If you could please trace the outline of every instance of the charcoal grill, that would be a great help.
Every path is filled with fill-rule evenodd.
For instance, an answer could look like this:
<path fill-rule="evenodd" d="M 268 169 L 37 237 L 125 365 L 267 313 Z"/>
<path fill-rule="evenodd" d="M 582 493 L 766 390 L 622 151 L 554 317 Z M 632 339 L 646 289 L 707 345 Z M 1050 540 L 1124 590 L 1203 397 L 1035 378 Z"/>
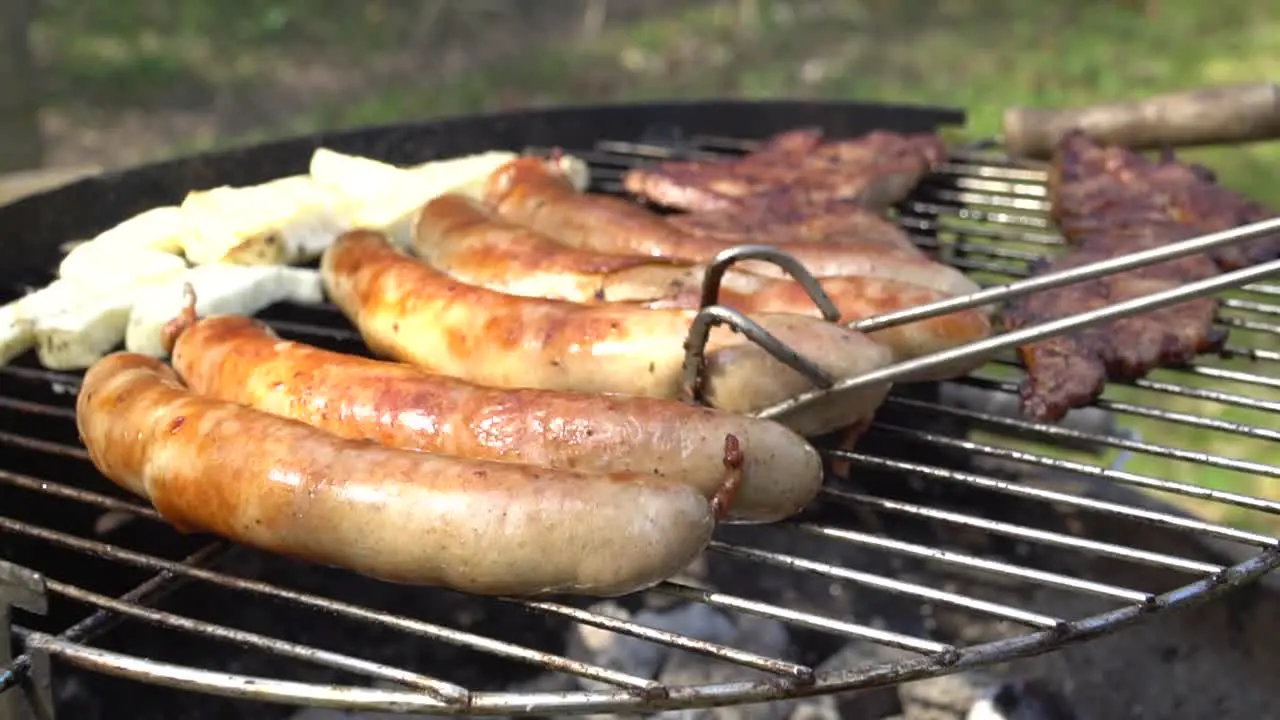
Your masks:
<path fill-rule="evenodd" d="M 1280 540 L 1266 533 L 1008 478 L 1013 465 L 1022 479 L 1065 473 L 1109 484 L 1133 486 L 1261 517 L 1280 515 L 1280 502 L 1122 468 L 1124 458 L 1160 458 L 1180 476 L 1280 478 L 1280 467 L 1208 451 L 1212 446 L 1274 443 L 1280 384 L 1280 285 L 1254 283 L 1226 292 L 1220 322 L 1233 332 L 1224 354 L 1111 389 L 1089 412 L 1145 422 L 1142 435 L 1030 423 L 1000 411 L 1015 391 L 1018 370 L 1011 352 L 966 379 L 943 385 L 901 386 L 854 451 L 825 451 L 858 470 L 852 480 L 832 476 L 816 508 L 779 528 L 724 528 L 708 555 L 748 573 L 768 574 L 780 587 L 806 580 L 885 593 L 906 618 L 945 608 L 1017 627 L 1007 638 L 973 644 L 936 638 L 922 622 L 914 633 L 886 627 L 855 601 L 846 612 L 824 615 L 803 607 L 673 580 L 649 592 L 734 612 L 772 618 L 835 646 L 858 638 L 908 652 L 908 659 L 815 671 L 820 657 L 791 659 L 764 656 L 672 634 L 589 610 L 573 598 L 533 602 L 462 597 L 441 590 L 379 587 L 397 597 L 396 612 L 351 601 L 342 589 L 368 582 L 327 568 L 305 568 L 301 577 L 337 577 L 330 590 L 225 566 L 227 544 L 175 535 L 153 512 L 96 475 L 75 437 L 72 406 L 79 375 L 46 371 L 25 357 L 0 371 L 0 610 L 11 605 L 15 656 L 0 655 L 0 699 L 25 698 L 18 707 L 52 714 L 50 678 L 77 671 L 257 702 L 446 715 L 500 715 L 628 712 L 754 702 L 867 688 L 950 673 L 1046 651 L 1115 631 L 1156 613 L 1202 601 L 1256 579 L 1280 564 Z M 0 269 L 0 289 L 9 294 L 49 281 L 61 245 L 202 186 L 254 183 L 301 171 L 318 145 L 404 164 L 488 149 L 565 149 L 591 162 L 595 190 L 618 192 L 623 169 L 648 159 L 741 153 L 758 137 L 800 125 L 821 125 L 835 136 L 878 128 L 920 132 L 963 122 L 963 113 L 953 110 L 852 104 L 727 102 L 586 108 L 514 113 L 314 136 L 101 175 L 0 209 L 13 263 Z M 896 218 L 923 246 L 992 287 L 1027 275 L 1027 264 L 1062 242 L 1047 223 L 1043 169 L 1014 162 L 991 148 L 962 148 L 896 210 Z M 529 627 L 540 618 L 588 625 L 732 662 L 741 676 L 715 685 L 675 687 L 567 658 Z M 236 628 L 234 620 L 270 604 L 315 611 L 308 622 L 365 624 L 414 638 L 415 657 L 396 663 L 364 659 L 373 649 L 356 641 L 321 650 L 287 627 Z M 1212 539 L 1238 548 L 1237 562 L 1216 563 L 1080 534 L 1050 520 L 1049 508 L 1135 525 L 1142 535 L 1162 533 Z M 953 592 L 939 578 L 959 570 L 994 586 L 1011 579 L 1094 598 L 1103 608 L 1084 617 L 1058 617 L 978 593 Z M 595 680 L 605 689 L 536 692 L 496 689 L 491 679 L 451 680 L 448 665 L 498 661 Z M 332 308 L 273 307 L 265 315 L 280 334 L 328 347 L 363 353 L 357 337 Z M 1169 570 L 1179 580 L 1160 587 L 1127 587 L 1070 575 L 1040 553 L 1105 558 L 1121 565 Z M 154 627 L 238 646 L 238 665 L 211 667 L 198 655 L 160 656 L 141 638 Z M 475 607 L 480 615 L 522 607 L 519 621 L 477 626 L 435 621 L 434 606 Z M 937 583 L 895 578 L 892 561 L 918 560 L 937 571 Z M 199 612 L 165 610 L 166 596 L 186 592 L 217 595 Z M 843 566 L 849 547 L 887 558 L 885 565 Z M 804 536 L 808 552 L 778 552 L 766 537 Z M 952 404 L 948 388 L 980 391 L 985 406 Z M 974 538 L 1022 561 L 1008 563 L 972 549 Z M 102 535 L 102 514 L 135 519 Z M 230 602 L 243 608 L 228 615 L 210 609 Z M 432 675 L 407 669 L 424 663 L 440 670 Z M 286 562 L 250 554 L 259 565 Z M 306 674 L 304 667 L 323 667 L 329 675 Z M 1171 443 L 1192 430 L 1196 441 Z"/>

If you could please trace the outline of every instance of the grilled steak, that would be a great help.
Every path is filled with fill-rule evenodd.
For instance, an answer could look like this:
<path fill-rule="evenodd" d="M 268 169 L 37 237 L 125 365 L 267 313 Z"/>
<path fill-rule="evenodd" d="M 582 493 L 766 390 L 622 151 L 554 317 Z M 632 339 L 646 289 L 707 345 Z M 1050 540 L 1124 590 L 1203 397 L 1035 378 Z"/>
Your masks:
<path fill-rule="evenodd" d="M 1050 188 L 1053 215 L 1072 250 L 1033 269 L 1036 274 L 1057 271 L 1155 247 L 1266 218 L 1265 209 L 1216 184 L 1210 170 L 1165 158 L 1157 162 L 1121 148 L 1098 146 L 1079 132 L 1063 136 L 1054 155 Z M 1185 364 L 1198 354 L 1220 347 L 1227 333 L 1213 325 L 1218 303 L 1214 298 L 1201 298 L 1029 345 L 1018 350 L 1028 372 L 1021 389 L 1023 414 L 1041 421 L 1059 421 L 1070 409 L 1089 404 L 1101 393 L 1107 379 L 1137 379 L 1159 366 Z M 1066 317 L 1211 277 L 1219 273 L 1280 255 L 1280 241 L 1269 237 L 1210 253 L 1186 257 L 1020 298 L 1010 303 L 1002 314 L 1005 326 L 1014 329 Z"/>
<path fill-rule="evenodd" d="M 1217 348 L 1226 336 L 1212 325 L 1218 304 L 1214 298 L 1201 298 L 1019 347 L 1019 353 L 1028 373 L 1020 389 L 1023 413 L 1033 419 L 1050 422 L 1059 420 L 1071 409 L 1090 404 L 1102 391 L 1107 379 L 1137 379 L 1157 366 L 1185 364 L 1199 354 Z M 1182 258 L 1018 298 L 1003 313 L 1005 327 L 1015 329 L 1081 313 L 1169 289 L 1217 274 L 1217 267 L 1204 255 Z M 1036 268 L 1037 274 L 1058 271 L 1114 257 L 1113 247 L 1080 248 Z M 1195 231 L 1171 223 L 1145 229 L 1124 252 L 1139 251 L 1144 244 L 1162 244 L 1195 237 Z"/>
<path fill-rule="evenodd" d="M 822 208 L 832 201 L 850 201 L 881 210 L 904 198 L 926 173 L 945 158 L 946 149 L 936 134 L 905 135 L 879 130 L 855 139 L 823 142 L 820 130 L 802 129 L 782 133 L 765 142 L 761 148 L 743 157 L 722 160 L 665 162 L 628 171 L 623 182 L 628 191 L 665 207 L 688 211 L 732 211 L 762 197 L 783 191 L 789 195 L 791 205 L 798 209 Z"/>
<path fill-rule="evenodd" d="M 1067 239 L 1075 244 L 1086 244 L 1116 228 L 1173 220 L 1202 234 L 1224 230 L 1274 217 L 1275 213 L 1233 191 L 1217 184 L 1213 172 L 1201 166 L 1181 163 L 1169 157 L 1156 161 L 1122 148 L 1097 146 L 1080 132 L 1066 135 L 1058 145 L 1050 185 L 1053 213 Z M 1280 235 L 1273 235 L 1217 249 L 1210 254 L 1222 270 L 1237 269 L 1280 257 Z"/>

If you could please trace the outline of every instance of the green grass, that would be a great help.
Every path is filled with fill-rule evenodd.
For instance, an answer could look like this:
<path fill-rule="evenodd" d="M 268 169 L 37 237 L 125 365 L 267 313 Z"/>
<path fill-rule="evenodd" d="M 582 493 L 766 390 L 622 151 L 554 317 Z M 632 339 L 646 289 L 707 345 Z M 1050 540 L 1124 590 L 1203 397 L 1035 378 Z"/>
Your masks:
<path fill-rule="evenodd" d="M 337 127 L 487 110 L 506 104 L 573 103 L 718 96 L 838 98 L 913 102 L 964 107 L 970 112 L 967 137 L 995 137 L 1003 110 L 1010 105 L 1078 106 L 1216 83 L 1268 80 L 1280 76 L 1280 4 L 1240 1 L 1161 0 L 1152 15 L 1123 2 L 1030 3 L 1011 0 L 891 0 L 782 2 L 762 0 L 758 25 L 744 29 L 732 7 L 698 5 L 673 15 L 609 30 L 592 42 L 562 42 L 426 87 L 412 75 L 360 97 L 318 102 L 313 111 L 257 133 L 252 138 Z M 354 62 L 403 45 L 416 16 L 407 3 L 282 0 L 248 0 L 238 4 L 133 2 L 112 4 L 52 3 L 39 28 L 49 47 L 57 97 L 139 104 L 170 96 L 175 82 L 194 95 L 264 84 L 275 56 L 315 53 Z M 1225 183 L 1280 208 L 1280 142 L 1184 153 L 1215 168 Z M 1277 446 L 1231 434 L 1127 418 L 1151 442 L 1275 465 Z M 1134 473 L 1280 499 L 1280 480 L 1139 454 L 1127 468 Z M 1115 386 L 1106 397 L 1271 428 L 1275 415 Z M 1280 390 L 1161 372 L 1153 376 L 1280 403 Z M 1280 529 L 1280 522 L 1224 507 L 1188 503 L 1199 510 L 1240 525 Z M 1280 350 L 1278 336 L 1237 332 L 1235 342 Z M 1255 373 L 1274 372 L 1275 365 L 1233 361 L 1221 365 Z M 247 140 L 219 137 L 214 144 Z"/>

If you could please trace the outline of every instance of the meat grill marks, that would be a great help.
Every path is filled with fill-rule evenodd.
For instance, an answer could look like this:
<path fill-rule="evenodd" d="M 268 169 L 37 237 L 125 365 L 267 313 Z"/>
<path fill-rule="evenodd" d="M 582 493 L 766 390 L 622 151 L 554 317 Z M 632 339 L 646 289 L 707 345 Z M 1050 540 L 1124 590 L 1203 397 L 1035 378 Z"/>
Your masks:
<path fill-rule="evenodd" d="M 1215 298 L 1201 298 L 1020 347 L 1018 351 L 1028 373 L 1020 388 L 1023 414 L 1045 423 L 1060 420 L 1070 409 L 1090 404 L 1102 391 L 1107 379 L 1137 379 L 1158 366 L 1186 364 L 1198 354 L 1214 350 L 1225 338 L 1225 333 L 1212 325 L 1218 305 Z M 1205 255 L 1182 258 L 1030 295 L 1014 300 L 1003 314 L 1004 325 L 1009 331 L 1101 308 L 1117 303 L 1165 290 L 1217 274 L 1217 268 Z M 1111 247 L 1083 247 L 1036 267 L 1037 274 L 1059 271 L 1142 249 L 1145 243 L 1163 244 L 1197 236 L 1195 231 L 1172 223 L 1143 229 L 1141 237 L 1119 236 L 1136 244 L 1126 247 L 1123 240 Z"/>
<path fill-rule="evenodd" d="M 766 141 L 760 149 L 740 158 L 709 161 L 672 161 L 630 170 L 624 178 L 625 189 L 658 205 L 689 212 L 737 212 L 760 213 L 751 206 L 763 202 L 776 212 L 785 208 L 793 215 L 832 213 L 833 203 L 854 203 L 879 211 L 903 199 L 925 174 L 944 159 L 947 151 L 938 136 L 931 134 L 906 135 L 878 130 L 854 139 L 824 142 L 821 130 L 806 128 L 782 133 Z"/>
<path fill-rule="evenodd" d="M 1053 272 L 1185 240 L 1210 232 L 1261 220 L 1268 214 L 1265 209 L 1214 183 L 1212 171 L 1166 158 L 1156 163 L 1123 148 L 1100 147 L 1079 132 L 1063 136 L 1054 155 L 1050 186 L 1052 214 L 1072 249 L 1055 259 L 1032 268 L 1035 274 Z M 1059 421 L 1070 409 L 1091 403 L 1101 392 L 1107 379 L 1133 380 L 1160 366 L 1185 364 L 1198 354 L 1219 348 L 1227 333 L 1213 324 L 1218 304 L 1215 298 L 1201 298 L 1018 348 L 1028 374 L 1020 389 L 1024 414 L 1039 421 Z M 1276 238 L 1267 237 L 1217 252 L 1186 257 L 1026 296 L 1011 302 L 1002 315 L 1006 328 L 1014 329 L 1066 317 L 1211 277 L 1219 273 L 1276 257 L 1280 250 Z"/>

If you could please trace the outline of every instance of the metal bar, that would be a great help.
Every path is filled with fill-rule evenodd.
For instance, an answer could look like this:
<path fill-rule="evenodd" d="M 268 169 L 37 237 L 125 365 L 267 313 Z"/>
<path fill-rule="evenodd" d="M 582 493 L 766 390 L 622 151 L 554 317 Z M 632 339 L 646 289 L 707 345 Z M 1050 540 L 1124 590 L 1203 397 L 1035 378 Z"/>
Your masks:
<path fill-rule="evenodd" d="M 43 575 L 31 570 L 0 559 L 0 665 L 11 666 L 14 662 L 11 633 L 13 613 L 15 609 L 42 615 L 48 612 L 48 596 Z M 13 673 L 22 692 L 0 692 L 0 715 L 6 720 L 20 720 L 27 717 L 52 716 L 53 702 L 47 662 L 34 662 L 21 677 Z M 26 647 L 25 652 L 38 661 L 39 655 Z"/>
<path fill-rule="evenodd" d="M 953 154 L 950 159 L 934 169 L 934 174 L 940 177 L 952 176 L 969 178 L 976 177 L 1010 181 L 1024 183 L 1044 183 L 1047 178 L 1046 172 L 1009 167 L 1001 167 L 990 162 L 978 159 L 970 160 L 963 156 Z"/>
<path fill-rule="evenodd" d="M 984 212 L 953 207 L 915 203 L 930 211 L 921 222 L 931 223 L 936 231 L 966 236 L 1049 247 L 1065 246 L 1066 240 L 1053 230 L 1050 224 L 1040 217 L 1019 216 L 1015 222 L 1013 216 L 1001 214 L 997 220 Z"/>
<path fill-rule="evenodd" d="M 756 560 L 763 563 L 875 588 L 887 592 L 964 609 L 1035 627 L 1047 628 L 1059 626 L 1063 621 L 1057 618 L 1004 605 L 936 589 L 914 583 L 888 578 L 827 563 L 759 549 L 731 545 L 713 540 L 708 549 L 739 557 Z"/>
<path fill-rule="evenodd" d="M 854 329 L 866 332 L 1003 301 L 1031 293 L 1053 289 L 1207 251 L 1258 237 L 1266 233 L 1280 231 L 1280 218 L 1263 222 L 1119 256 L 982 290 L 971 294 L 881 315 L 853 324 Z M 1242 284 L 1238 282 L 1225 285 L 1229 287 Z M 1280 270 L 1280 265 L 1276 265 L 1272 272 Z M 1218 285 L 1214 285 L 1214 291 L 1222 288 Z"/>
<path fill-rule="evenodd" d="M 811 629 L 823 629 L 850 637 L 872 640 L 882 637 L 881 631 L 823 618 L 810 614 L 793 612 L 787 615 L 788 621 L 799 623 Z M 138 513 L 153 520 L 161 519 L 154 510 L 119 501 L 104 495 L 61 487 L 54 483 L 42 483 L 52 488 L 59 488 L 56 493 L 76 500 L 106 508 Z M 71 536 L 63 536 L 55 531 L 39 529 L 47 540 L 61 544 L 78 545 L 75 549 L 91 553 L 95 552 L 93 541 L 87 541 Z M 938 644 L 919 641 L 909 637 L 890 633 L 891 645 L 924 652 L 931 652 L 937 649 Z M 237 583 L 248 582 L 209 571 L 202 570 L 190 576 L 224 585 L 222 580 L 210 579 L 215 577 L 229 578 Z M 730 609 L 736 609 L 739 603 L 727 595 L 717 594 L 708 603 Z M 164 567 L 167 562 L 137 554 L 133 559 L 146 558 L 142 563 L 143 567 Z M 269 587 L 273 595 L 277 589 L 273 585 L 253 588 L 239 588 L 254 591 L 264 591 Z M 37 479 L 18 476 L 23 480 L 41 484 Z M 5 519 L 0 516 L 0 528 Z M 341 613 L 326 606 L 329 611 Z M 335 602 L 322 599 L 326 603 Z"/>
<path fill-rule="evenodd" d="M 806 523 L 796 523 L 791 526 L 813 535 L 880 549 L 895 553 L 1019 579 L 1059 588 L 1130 602 L 1149 603 L 1154 594 L 1090 581 L 1002 562 L 989 560 L 947 550 L 846 529 Z"/>
<path fill-rule="evenodd" d="M 696 639 L 617 618 L 553 602 L 523 600 L 515 598 L 503 598 L 503 600 L 536 610 L 565 617 L 578 622 L 612 632 L 623 634 L 686 651 L 752 668 L 769 673 L 788 676 L 792 679 L 810 683 L 813 679 L 813 668 L 752 653 L 716 643 Z"/>
<path fill-rule="evenodd" d="M 828 450 L 823 454 L 873 468 L 899 470 L 999 492 L 1079 508 L 1168 528 L 1184 530 L 1261 547 L 1280 547 L 1280 539 L 1272 537 L 1195 520 L 1109 502 L 1091 499 L 966 472 L 945 469 L 927 465 L 886 459 L 848 451 Z"/>
<path fill-rule="evenodd" d="M 1280 502 L 1266 500 L 1249 496 L 1210 489 L 1200 486 L 1173 482 L 1136 474 L 1005 448 L 1001 448 L 965 439 L 949 437 L 916 429 L 887 424 L 878 424 L 874 427 L 880 431 L 890 432 L 946 447 L 1041 467 L 1063 470 L 1071 473 L 1104 479 L 1122 484 L 1156 490 L 1273 514 L 1280 514 Z"/>
<path fill-rule="evenodd" d="M 1119 302 L 1097 310 L 998 335 L 984 340 L 899 363 L 838 382 L 832 388 L 805 392 L 757 412 L 758 417 L 773 418 L 799 410 L 830 393 L 892 381 L 957 362 L 961 362 L 993 352 L 1012 348 L 1031 342 L 1182 302 L 1242 284 L 1248 280 L 1270 276 L 1280 271 L 1280 260 L 1277 260 L 1130 300 Z M 1273 222 L 1280 230 L 1280 219 Z"/>
<path fill-rule="evenodd" d="M 0 409 L 14 411 L 28 414 L 62 418 L 67 419 L 74 419 L 75 415 L 72 408 L 61 407 L 0 396 Z"/>
<path fill-rule="evenodd" d="M 1219 468 L 1280 478 L 1280 467 L 1260 463 L 1236 460 L 1206 453 L 1189 451 L 1117 436 L 1089 433 L 1058 425 L 1035 423 L 1013 418 L 899 397 L 889 397 L 886 403 L 916 409 L 926 412 L 943 414 L 995 425 L 1022 433 L 1034 433 L 1050 437 L 1057 440 L 1068 440 L 1113 447 L 1151 455 L 1192 462 Z M 1168 481 L 1171 486 L 1187 487 Z M 1171 488 L 1158 488 L 1176 492 L 1182 492 Z M 1269 431 L 1279 436 L 1280 432 Z"/>
<path fill-rule="evenodd" d="M 0 365 L 0 375 L 8 375 L 25 380 L 31 380 L 47 382 L 56 386 L 60 385 L 65 386 L 69 394 L 73 394 L 80 384 L 80 377 L 74 374 L 40 368 L 30 368 L 9 364 L 11 365 Z"/>
<path fill-rule="evenodd" d="M 795 610 L 672 581 L 668 581 L 655 586 L 655 591 L 685 600 L 723 609 L 746 613 L 807 629 L 855 639 L 865 640 L 883 645 L 918 653 L 944 653 L 953 651 L 955 647 L 946 644 L 814 614 Z"/>
<path fill-rule="evenodd" d="M 0 430 L 0 443 L 44 453 L 89 461 L 89 455 L 85 449 L 58 442 L 44 440 L 6 432 Z"/>
<path fill-rule="evenodd" d="M 190 567 L 108 544 L 20 522 L 0 515 L 0 529 L 35 538 L 74 550 L 157 571 L 166 570 L 226 588 L 271 597 L 326 612 L 364 621 L 409 633 L 488 653 L 511 660 L 516 660 L 614 685 L 627 686 L 646 692 L 657 691 L 657 683 L 589 664 L 490 638 L 319 596 L 285 589 L 263 582 L 245 579 L 201 568 Z"/>
<path fill-rule="evenodd" d="M 1237 317 L 1225 316 L 1218 319 L 1219 323 L 1233 327 L 1237 327 L 1242 329 L 1261 333 L 1272 334 L 1280 334 L 1280 324 L 1265 323 Z"/>
<path fill-rule="evenodd" d="M 432 713 L 450 712 L 471 715 L 513 715 L 652 711 L 670 708 L 762 702 L 787 697 L 805 697 L 910 681 L 1040 654 L 1067 643 L 1085 640 L 1133 624 L 1153 612 L 1197 604 L 1253 580 L 1280 564 L 1280 550 L 1272 549 L 1212 576 L 1156 597 L 1149 605 L 1133 605 L 1068 623 L 1061 627 L 899 663 L 889 663 L 822 673 L 812 685 L 779 687 L 776 681 L 739 681 L 706 686 L 673 688 L 666 697 L 644 698 L 623 691 L 546 693 L 474 693 L 467 708 L 443 708 L 423 694 L 344 686 L 318 686 L 187 668 L 79 646 L 44 634 L 25 632 L 26 641 L 74 665 L 127 678 L 220 695 L 296 705 L 300 703 L 337 709 Z"/>
<path fill-rule="evenodd" d="M 28 646 L 46 651 L 64 661 L 81 668 L 132 679 L 142 682 L 185 690 L 194 689 L 223 696 L 296 705 L 303 704 L 318 707 L 370 707 L 359 703 L 366 702 L 377 708 L 403 712 L 409 710 L 429 712 L 451 707 L 425 693 L 285 681 L 216 672 L 149 660 L 69 642 L 44 633 L 27 631 L 25 640 Z M 384 695 L 398 698 L 400 702 L 378 704 Z"/>
<path fill-rule="evenodd" d="M 1241 289 L 1251 292 L 1264 295 L 1280 297 L 1280 286 L 1264 284 L 1250 284 Z"/>
<path fill-rule="evenodd" d="M 992 179 L 969 176 L 955 176 L 950 179 L 949 185 L 960 190 L 975 193 L 986 193 L 991 195 L 1017 198 L 1021 197 L 1042 199 L 1047 197 L 1047 190 L 1044 185 L 1040 184 L 1014 182 L 1002 179 Z M 938 180 L 945 181 L 941 176 Z"/>
<path fill-rule="evenodd" d="M 758 260 L 771 263 L 779 267 L 801 286 L 825 320 L 833 322 L 839 319 L 840 311 L 815 277 L 795 258 L 773 247 L 762 245 L 742 245 L 729 248 L 718 253 L 707 267 L 702 286 L 700 309 L 716 304 L 719 298 L 719 291 L 724 275 L 734 264 L 749 260 Z"/>
<path fill-rule="evenodd" d="M 1233 298 L 1225 298 L 1221 300 L 1222 306 L 1228 309 L 1238 310 L 1269 315 L 1280 315 L 1280 305 L 1276 305 L 1254 301 L 1245 300 Z"/>
<path fill-rule="evenodd" d="M 1129 415 L 1199 428 L 1237 434 L 1241 436 L 1262 439 L 1276 439 L 1280 432 L 1250 425 L 1217 418 L 1202 418 L 1202 416 L 1143 405 L 1135 405 L 1130 402 L 1122 402 L 1101 397 L 1093 401 L 1093 406 L 1099 409 Z M 1018 384 L 979 375 L 969 375 L 969 377 L 956 379 L 950 381 L 977 387 L 1013 393 L 1018 392 Z M 1245 401 L 1249 398 L 1233 396 Z M 1214 397 L 1203 400 L 1220 400 Z M 1133 387 L 1144 387 L 1142 383 Z"/>
<path fill-rule="evenodd" d="M 121 500 L 98 493 L 79 489 L 31 476 L 15 473 L 0 469 L 0 483 L 27 490 L 97 506 L 104 509 L 129 513 L 154 520 L 161 520 L 159 514 L 153 509 L 134 502 Z"/>
<path fill-rule="evenodd" d="M 185 579 L 163 570 L 117 598 L 121 602 L 138 604 L 160 598 L 185 584 Z M 57 635 L 61 639 L 76 642 L 85 642 L 118 624 L 120 618 L 108 610 L 99 609 Z M 0 671 L 0 694 L 15 685 L 32 664 L 32 656 L 28 653 L 24 653 L 13 660 L 9 667 Z M 226 546 L 220 542 L 214 542 L 198 550 L 182 560 L 183 564 L 193 565 L 206 561 Z"/>
<path fill-rule="evenodd" d="M 723 306 L 713 305 L 699 310 L 690 327 L 685 344 L 685 354 L 680 399 L 686 402 L 699 400 L 701 393 L 706 347 L 712 328 L 717 325 L 727 325 L 735 331 L 744 335 L 776 359 L 795 370 L 819 388 L 830 388 L 836 379 L 828 372 L 781 341 L 756 322 L 740 312 Z"/>
<path fill-rule="evenodd" d="M 1243 358 L 1255 361 L 1268 361 L 1273 362 L 1280 361 L 1280 352 L 1256 348 L 1226 345 L 1221 352 L 1226 358 Z"/>
<path fill-rule="evenodd" d="M 171 629 L 229 642 L 244 648 L 260 650 L 282 657 L 303 661 L 387 681 L 417 689 L 449 704 L 466 704 L 470 694 L 467 689 L 458 685 L 372 661 L 199 620 L 114 599 L 59 581 L 47 579 L 47 587 L 53 592 L 73 600 L 108 610 L 114 613 Z"/>
<path fill-rule="evenodd" d="M 941 200 L 968 206 L 977 206 L 991 208 L 1005 208 L 1033 212 L 1048 212 L 1051 208 L 1047 201 L 1042 200 L 1015 198 L 1004 196 L 973 192 L 936 189 L 931 195 Z"/>
<path fill-rule="evenodd" d="M 822 496 L 849 504 L 867 506 L 875 509 L 983 531 L 988 533 L 1057 548 L 1075 550 L 1099 556 L 1122 560 L 1144 565 L 1200 575 L 1216 573 L 1222 570 L 1223 566 L 1125 546 L 1068 535 L 916 504 L 827 487 L 823 489 Z"/>

